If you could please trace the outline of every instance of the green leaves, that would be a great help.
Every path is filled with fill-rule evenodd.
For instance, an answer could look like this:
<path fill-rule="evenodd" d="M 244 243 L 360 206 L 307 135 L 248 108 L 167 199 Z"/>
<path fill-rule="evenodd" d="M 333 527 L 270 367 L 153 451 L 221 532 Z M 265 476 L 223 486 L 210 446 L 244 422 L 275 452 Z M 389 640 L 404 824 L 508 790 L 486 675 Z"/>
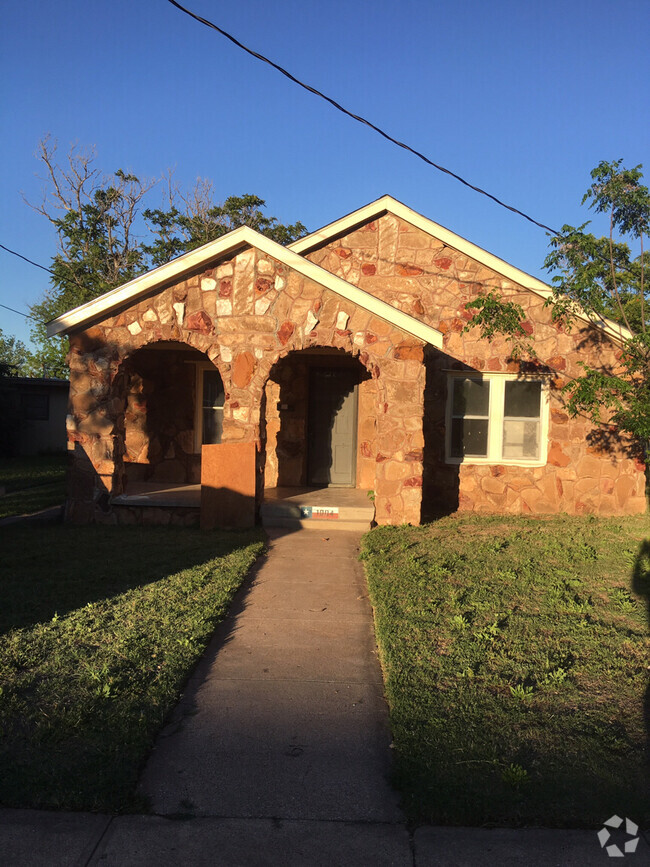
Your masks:
<path fill-rule="evenodd" d="M 553 320 L 570 329 L 585 318 L 597 328 L 616 322 L 628 329 L 629 335 L 622 331 L 617 365 L 599 365 L 585 361 L 582 365 L 582 375 L 570 380 L 564 388 L 566 407 L 571 415 L 586 414 L 599 429 L 597 436 L 605 446 L 626 440 L 634 454 L 647 454 L 650 441 L 650 330 L 647 319 L 650 300 L 645 274 L 650 256 L 643 248 L 643 241 L 650 225 L 650 193 L 642 181 L 641 165 L 628 170 L 619 161 L 602 161 L 591 173 L 592 183 L 581 201 L 597 212 L 609 215 L 609 237 L 598 237 L 587 230 L 589 221 L 579 226 L 564 225 L 560 233 L 549 238 L 550 250 L 543 264 L 552 276 L 552 295 L 547 301 Z M 464 330 L 479 326 L 482 337 L 490 340 L 502 335 L 511 343 L 513 358 L 535 357 L 534 347 L 524 331 L 524 311 L 519 305 L 504 300 L 493 290 L 466 305 L 468 309 L 477 311 Z M 638 247 L 638 255 L 633 254 L 632 247 Z"/>
<path fill-rule="evenodd" d="M 491 340 L 498 335 L 504 335 L 510 344 L 512 357 L 519 358 L 525 355 L 536 357 L 532 344 L 528 338 L 528 334 L 523 325 L 525 314 L 522 306 L 513 302 L 505 301 L 493 290 L 479 296 L 473 301 L 466 304 L 466 310 L 476 310 L 477 312 L 463 330 L 463 334 L 475 326 L 480 327 L 482 337 Z"/>

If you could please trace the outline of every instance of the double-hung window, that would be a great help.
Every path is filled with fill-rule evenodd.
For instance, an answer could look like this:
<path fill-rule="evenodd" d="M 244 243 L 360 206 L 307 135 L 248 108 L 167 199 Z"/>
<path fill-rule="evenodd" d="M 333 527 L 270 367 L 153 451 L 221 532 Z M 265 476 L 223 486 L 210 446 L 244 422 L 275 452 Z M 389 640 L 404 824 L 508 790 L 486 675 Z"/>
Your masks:
<path fill-rule="evenodd" d="M 482 376 L 450 375 L 448 385 L 447 436 L 447 460 L 451 463 L 509 463 L 527 465 L 542 465 L 546 462 L 547 399 L 547 387 L 544 379 L 500 374 L 487 374 Z"/>
<path fill-rule="evenodd" d="M 212 365 L 206 364 L 197 364 L 195 427 L 195 452 L 200 453 L 202 445 L 220 443 L 222 438 L 223 418 L 225 396 L 223 383 L 218 370 Z"/>

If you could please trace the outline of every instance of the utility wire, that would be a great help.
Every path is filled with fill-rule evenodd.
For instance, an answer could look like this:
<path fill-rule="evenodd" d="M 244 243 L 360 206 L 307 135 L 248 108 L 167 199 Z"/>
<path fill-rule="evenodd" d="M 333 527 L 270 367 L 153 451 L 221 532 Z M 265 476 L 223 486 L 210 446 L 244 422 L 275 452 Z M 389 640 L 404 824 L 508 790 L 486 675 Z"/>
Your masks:
<path fill-rule="evenodd" d="M 29 314 L 23 312 L 15 309 L 3 304 L 0 304 L 0 307 L 15 313 L 29 319 L 33 319 L 35 321 L 39 321 Z"/>
<path fill-rule="evenodd" d="M 300 87 L 326 101 L 336 109 L 356 121 L 370 128 L 387 140 L 409 152 L 435 169 L 452 177 L 465 186 L 485 196 L 501 206 L 522 217 L 531 223 L 557 236 L 560 232 L 536 220 L 522 211 L 502 201 L 495 196 L 479 187 L 474 185 L 456 173 L 434 162 L 422 153 L 403 142 L 395 138 L 367 119 L 350 111 L 322 92 L 300 80 L 284 68 L 267 57 L 249 48 L 232 35 L 211 21 L 198 15 L 174 0 L 167 0 L 175 7 L 190 17 L 209 28 L 215 30 L 235 45 L 253 57 L 269 65 Z"/>
<path fill-rule="evenodd" d="M 0 248 L 1 248 L 8 252 L 37 267 L 55 276 L 53 271 L 45 266 L 40 265 L 40 264 L 9 248 L 2 244 L 0 244 Z"/>

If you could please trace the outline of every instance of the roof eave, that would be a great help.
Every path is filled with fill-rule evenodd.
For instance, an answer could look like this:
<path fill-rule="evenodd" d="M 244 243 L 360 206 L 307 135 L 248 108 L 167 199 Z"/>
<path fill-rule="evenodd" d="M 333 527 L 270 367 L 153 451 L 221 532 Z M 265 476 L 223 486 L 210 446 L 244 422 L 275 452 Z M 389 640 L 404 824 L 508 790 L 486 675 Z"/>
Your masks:
<path fill-rule="evenodd" d="M 443 336 L 441 332 L 370 294 L 315 264 L 297 253 L 248 227 L 243 226 L 218 239 L 179 257 L 59 317 L 46 325 L 48 336 L 66 333 L 135 300 L 158 286 L 172 281 L 210 261 L 224 256 L 246 246 L 255 247 L 308 278 L 426 343 L 442 349 Z"/>

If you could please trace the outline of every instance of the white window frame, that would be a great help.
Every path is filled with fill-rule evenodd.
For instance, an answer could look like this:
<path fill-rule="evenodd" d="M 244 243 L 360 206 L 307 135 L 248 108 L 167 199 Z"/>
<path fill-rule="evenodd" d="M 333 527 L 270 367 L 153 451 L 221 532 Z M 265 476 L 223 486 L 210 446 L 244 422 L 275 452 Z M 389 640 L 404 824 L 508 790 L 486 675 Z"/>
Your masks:
<path fill-rule="evenodd" d="M 545 466 L 547 462 L 550 383 L 548 376 L 540 376 L 498 373 L 481 373 L 455 371 L 447 373 L 447 396 L 445 425 L 446 429 L 445 446 L 446 464 L 507 465 L 532 467 Z M 520 381 L 541 382 L 540 411 L 539 424 L 540 452 L 538 458 L 515 459 L 502 457 L 505 396 L 505 383 L 511 381 Z M 488 437 L 486 456 L 469 456 L 455 457 L 451 455 L 452 404 L 454 380 L 469 379 L 489 382 Z"/>
<path fill-rule="evenodd" d="M 195 365 L 196 371 L 195 400 L 194 439 L 194 446 L 195 454 L 201 454 L 203 434 L 203 387 L 204 373 L 207 371 L 218 370 L 215 365 L 209 362 L 202 362 L 191 362 Z"/>

